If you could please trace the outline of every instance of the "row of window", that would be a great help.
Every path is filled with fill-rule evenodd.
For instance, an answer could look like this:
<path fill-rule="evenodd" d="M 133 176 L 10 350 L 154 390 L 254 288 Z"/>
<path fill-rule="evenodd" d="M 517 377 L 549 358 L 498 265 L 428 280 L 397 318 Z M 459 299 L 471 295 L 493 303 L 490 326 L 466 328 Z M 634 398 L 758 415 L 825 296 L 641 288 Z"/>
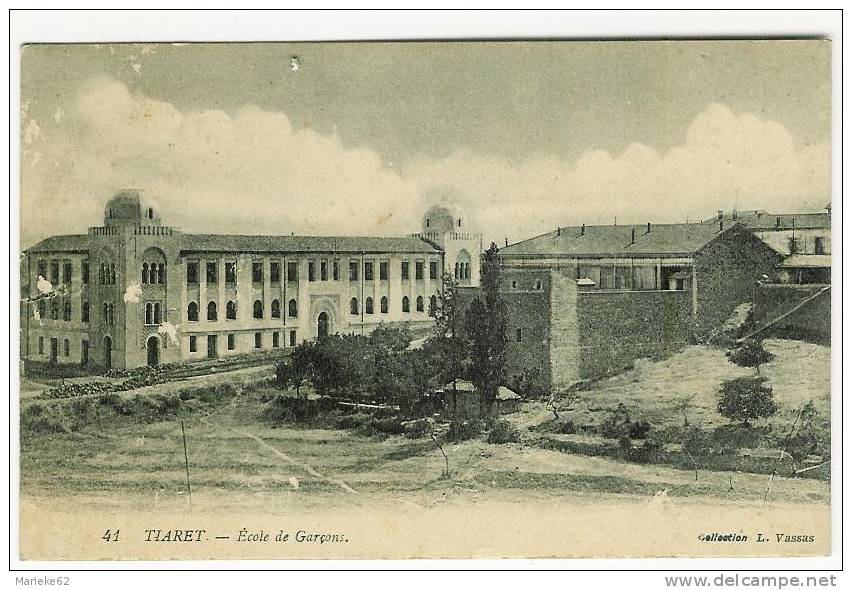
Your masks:
<path fill-rule="evenodd" d="M 59 355 L 59 342 L 58 338 L 50 338 L 51 348 L 49 362 L 56 362 Z M 81 340 L 81 365 L 85 366 L 89 360 L 89 344 L 88 340 Z M 70 342 L 68 338 L 64 338 L 62 342 L 62 354 L 65 358 L 70 356 Z M 39 335 L 38 342 L 38 355 L 45 355 L 45 338 Z"/>
<path fill-rule="evenodd" d="M 207 349 L 206 353 L 209 358 L 215 358 L 218 354 L 218 335 L 211 334 L 206 336 L 207 344 Z M 236 335 L 232 333 L 226 335 L 226 344 L 228 352 L 236 350 Z M 192 334 L 189 338 L 189 352 L 194 353 L 198 352 L 198 336 Z M 254 349 L 262 349 L 264 345 L 262 332 L 254 332 Z M 279 348 L 281 345 L 281 332 L 272 332 L 272 348 Z M 289 346 L 292 347 L 296 345 L 296 331 L 292 329 L 289 333 Z"/>
<path fill-rule="evenodd" d="M 197 302 L 190 302 L 187 307 L 187 321 L 198 321 L 199 315 L 199 307 Z M 226 304 L 226 320 L 237 320 L 237 307 L 235 301 L 229 300 Z M 207 306 L 207 312 L 206 317 L 208 321 L 218 321 L 218 310 L 216 302 L 210 301 Z M 254 319 L 263 319 L 264 315 L 264 308 L 262 300 L 255 300 L 253 304 L 252 314 Z M 274 299 L 271 303 L 270 313 L 272 318 L 279 319 L 281 316 L 281 305 L 279 299 Z M 298 317 L 298 307 L 295 299 L 291 299 L 288 303 L 288 316 L 293 318 Z"/>
<path fill-rule="evenodd" d="M 790 237 L 788 240 L 788 247 L 790 254 L 805 253 L 803 250 L 804 239 L 800 238 Z M 820 255 L 825 254 L 825 243 L 823 237 L 814 237 L 814 254 Z"/>
<path fill-rule="evenodd" d="M 354 296 L 350 301 L 350 315 L 360 315 L 360 308 L 358 299 Z M 365 314 L 374 314 L 374 301 L 372 297 L 366 297 L 364 304 L 364 310 Z M 380 313 L 384 314 L 389 313 L 388 297 L 382 296 L 380 299 Z M 437 297 L 434 295 L 430 297 L 429 308 L 429 315 L 433 316 L 437 305 Z M 402 297 L 402 312 L 406 313 L 410 312 L 410 300 L 408 296 Z M 424 299 L 421 295 L 415 299 L 417 312 L 424 312 Z"/>
<path fill-rule="evenodd" d="M 146 263 L 148 262 L 142 264 L 142 273 L 141 280 L 142 284 L 166 284 L 166 267 L 165 263 Z"/>
<path fill-rule="evenodd" d="M 457 280 L 461 280 L 470 279 L 470 263 L 460 262 L 456 262 L 454 270 L 454 278 Z"/>
<path fill-rule="evenodd" d="M 312 282 L 317 281 L 340 280 L 339 260 L 308 260 L 308 280 Z M 200 262 L 192 261 L 187 263 L 186 284 L 199 284 Z M 218 262 L 205 262 L 206 280 L 208 284 L 218 282 Z M 233 285 L 237 282 L 236 262 L 225 262 L 225 282 Z M 252 262 L 252 282 L 260 285 L 264 282 L 263 262 Z M 279 262 L 270 262 L 270 283 L 279 283 L 281 279 L 281 266 Z M 298 282 L 298 262 L 289 262 L 287 266 L 287 282 Z M 371 261 L 364 261 L 364 280 L 370 281 L 374 280 L 375 263 Z M 382 260 L 379 264 L 379 280 L 390 280 L 389 262 Z M 358 281 L 360 263 L 352 260 L 349 265 L 349 281 Z M 414 270 L 415 280 L 423 280 L 425 267 L 423 261 L 416 261 Z M 429 277 L 433 280 L 438 279 L 438 261 L 429 261 Z M 410 280 L 410 263 L 403 260 L 401 270 L 401 280 Z M 145 272 L 143 264 L 143 278 Z"/>
<path fill-rule="evenodd" d="M 49 273 L 48 270 L 48 262 L 40 259 L 37 263 L 37 275 L 47 279 L 53 285 L 59 284 L 60 280 L 60 262 L 52 260 L 49 264 Z M 72 282 L 73 272 L 73 266 L 70 261 L 66 261 L 61 264 L 61 279 L 63 284 L 68 284 Z M 88 283 L 88 263 L 83 263 L 82 269 L 83 273 L 84 283 Z"/>

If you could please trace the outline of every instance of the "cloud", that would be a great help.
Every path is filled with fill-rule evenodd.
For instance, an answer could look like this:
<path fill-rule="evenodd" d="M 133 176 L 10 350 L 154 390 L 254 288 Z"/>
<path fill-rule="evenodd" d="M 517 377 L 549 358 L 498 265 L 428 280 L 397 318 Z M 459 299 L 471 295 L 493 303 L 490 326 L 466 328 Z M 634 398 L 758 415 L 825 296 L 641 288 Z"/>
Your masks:
<path fill-rule="evenodd" d="M 572 160 L 551 153 L 511 159 L 461 150 L 441 159 L 418 157 L 391 168 L 369 147 L 344 145 L 339 136 L 294 127 L 287 115 L 248 104 L 232 113 L 214 109 L 183 112 L 170 103 L 134 93 L 116 80 L 103 78 L 86 81 L 73 103 L 57 105 L 63 114 L 58 120 L 37 121 L 25 116 L 22 128 L 22 222 L 24 246 L 51 234 L 79 232 L 102 222 L 103 203 L 120 188 L 137 187 L 161 203 L 164 223 L 192 232 L 402 235 L 420 229 L 420 213 L 442 195 L 461 202 L 486 239 L 523 239 L 559 224 L 613 222 L 676 221 L 707 216 L 719 208 L 794 210 L 825 205 L 829 199 L 829 149 L 827 145 L 797 145 L 783 125 L 748 113 L 736 113 L 724 105 L 711 104 L 692 121 L 679 144 L 664 151 L 634 142 L 617 153 L 593 149 Z"/>

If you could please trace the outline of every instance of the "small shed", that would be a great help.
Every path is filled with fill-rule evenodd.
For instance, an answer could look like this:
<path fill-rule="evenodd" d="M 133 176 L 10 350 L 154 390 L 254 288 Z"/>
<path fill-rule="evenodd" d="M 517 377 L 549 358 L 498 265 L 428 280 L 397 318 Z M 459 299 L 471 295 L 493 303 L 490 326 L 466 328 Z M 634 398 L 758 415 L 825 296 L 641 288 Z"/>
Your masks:
<path fill-rule="evenodd" d="M 520 395 L 504 386 L 500 386 L 496 398 L 496 408 L 500 414 L 505 414 L 517 412 L 519 408 L 519 404 L 522 399 Z"/>

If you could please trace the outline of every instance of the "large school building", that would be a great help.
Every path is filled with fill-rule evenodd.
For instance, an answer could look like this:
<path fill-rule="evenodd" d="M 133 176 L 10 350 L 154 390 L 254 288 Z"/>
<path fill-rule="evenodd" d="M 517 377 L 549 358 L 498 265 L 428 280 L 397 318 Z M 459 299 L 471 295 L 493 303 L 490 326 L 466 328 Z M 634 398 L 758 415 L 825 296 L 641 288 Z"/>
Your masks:
<path fill-rule="evenodd" d="M 89 228 L 86 234 L 52 236 L 25 250 L 22 262 L 23 296 L 22 355 L 25 360 L 122 368 L 223 357 L 295 346 L 299 342 L 332 333 L 368 333 L 381 323 L 428 327 L 444 271 L 466 284 L 478 284 L 480 235 L 469 232 L 463 215 L 449 206 L 433 206 L 423 217 L 422 232 L 406 237 L 298 236 L 186 234 L 162 223 L 158 209 L 135 190 L 123 190 L 105 204 L 103 225 Z"/>

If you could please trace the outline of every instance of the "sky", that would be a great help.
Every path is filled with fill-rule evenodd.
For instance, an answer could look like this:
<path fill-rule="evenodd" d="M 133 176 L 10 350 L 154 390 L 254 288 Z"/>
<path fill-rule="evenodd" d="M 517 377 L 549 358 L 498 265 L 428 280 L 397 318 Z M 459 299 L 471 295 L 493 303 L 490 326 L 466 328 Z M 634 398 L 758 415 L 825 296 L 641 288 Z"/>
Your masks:
<path fill-rule="evenodd" d="M 711 216 L 718 210 L 818 211 L 830 202 L 830 43 L 826 41 L 644 41 L 634 42 L 378 43 L 32 45 L 22 48 L 21 129 L 21 241 L 24 248 L 51 234 L 80 233 L 102 222 L 104 204 L 117 190 L 136 187 L 160 206 L 164 223 L 190 232 L 343 235 L 401 235 L 420 230 L 420 215 L 435 202 L 453 202 L 467 211 L 468 225 L 490 241 L 518 241 L 565 225 L 693 221 Z"/>

